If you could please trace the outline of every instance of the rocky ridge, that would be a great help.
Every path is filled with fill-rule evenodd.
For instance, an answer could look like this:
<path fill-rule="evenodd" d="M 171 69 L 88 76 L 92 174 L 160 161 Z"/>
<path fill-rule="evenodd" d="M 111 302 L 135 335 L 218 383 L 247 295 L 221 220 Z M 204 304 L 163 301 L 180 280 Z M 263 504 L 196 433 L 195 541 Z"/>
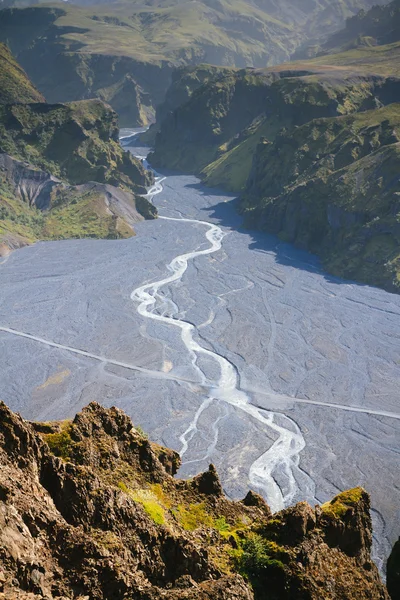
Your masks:
<path fill-rule="evenodd" d="M 120 599 L 136 598 L 145 600 L 166 598 L 246 600 L 257 599 L 365 599 L 388 600 L 388 595 L 370 558 L 371 530 L 368 494 L 359 487 L 338 495 L 330 502 L 314 509 L 304 502 L 273 515 L 262 498 L 251 492 L 240 502 L 229 501 L 224 496 L 214 467 L 187 482 L 173 478 L 181 462 L 177 453 L 151 443 L 123 412 L 115 408 L 105 409 L 93 402 L 71 421 L 52 423 L 29 423 L 0 403 L 0 592 L 5 599 L 63 598 Z"/>

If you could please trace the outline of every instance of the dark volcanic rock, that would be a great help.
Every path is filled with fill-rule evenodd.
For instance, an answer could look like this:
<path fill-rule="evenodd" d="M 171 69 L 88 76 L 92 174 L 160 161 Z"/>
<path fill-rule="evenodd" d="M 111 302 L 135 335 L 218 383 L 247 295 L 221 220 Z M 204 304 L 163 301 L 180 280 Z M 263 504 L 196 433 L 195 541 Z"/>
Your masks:
<path fill-rule="evenodd" d="M 230 502 L 223 497 L 214 467 L 189 483 L 173 479 L 171 475 L 179 465 L 179 455 L 146 440 L 122 411 L 92 403 L 71 421 L 48 424 L 27 423 L 0 403 L 0 592 L 5 599 L 74 598 L 100 600 L 136 598 L 140 600 L 177 599 L 209 600 L 294 599 L 389 599 L 369 556 L 371 538 L 368 494 L 358 489 L 346 493 L 316 512 L 305 502 L 271 517 L 268 507 L 254 494 L 249 494 L 244 502 Z M 252 589 L 239 572 L 252 582 Z"/>

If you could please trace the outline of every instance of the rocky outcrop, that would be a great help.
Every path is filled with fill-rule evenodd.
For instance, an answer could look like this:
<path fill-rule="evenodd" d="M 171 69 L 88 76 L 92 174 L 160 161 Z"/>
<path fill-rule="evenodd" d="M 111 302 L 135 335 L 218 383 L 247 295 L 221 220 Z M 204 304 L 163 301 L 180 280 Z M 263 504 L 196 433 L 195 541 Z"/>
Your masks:
<path fill-rule="evenodd" d="M 371 530 L 368 494 L 359 488 L 339 496 L 330 503 L 314 510 L 304 502 L 272 516 L 264 500 L 250 493 L 244 502 L 232 502 L 223 497 L 215 468 L 187 483 L 171 477 L 180 463 L 178 455 L 146 440 L 122 411 L 92 403 L 71 421 L 52 423 L 28 423 L 0 403 L 0 591 L 6 599 L 68 598 L 160 600 L 164 599 L 269 600 L 365 599 L 388 600 L 388 595 L 370 558 Z"/>
<path fill-rule="evenodd" d="M 72 184 L 81 184 L 91 180 L 114 185 L 123 185 L 134 192 L 145 193 L 145 187 L 152 182 L 152 175 L 143 168 L 142 164 L 129 153 L 123 151 L 119 143 L 117 114 L 109 107 L 97 99 L 68 104 L 16 104 L 0 106 L 0 151 L 35 165 Z"/>
<path fill-rule="evenodd" d="M 52 105 L 41 102 L 30 102 L 36 97 L 29 95 L 34 88 L 25 75 L 8 53 L 5 60 L 0 46 L 0 78 L 6 81 L 14 81 L 16 72 L 22 83 L 20 97 L 11 85 L 6 96 L 0 94 L 0 255 L 40 239 L 56 239 L 72 237 L 97 237 L 116 238 L 134 236 L 133 224 L 142 219 L 156 217 L 156 208 L 142 194 L 146 195 L 146 187 L 153 182 L 153 176 L 141 163 L 119 145 L 117 115 L 109 106 L 98 100 Z"/>

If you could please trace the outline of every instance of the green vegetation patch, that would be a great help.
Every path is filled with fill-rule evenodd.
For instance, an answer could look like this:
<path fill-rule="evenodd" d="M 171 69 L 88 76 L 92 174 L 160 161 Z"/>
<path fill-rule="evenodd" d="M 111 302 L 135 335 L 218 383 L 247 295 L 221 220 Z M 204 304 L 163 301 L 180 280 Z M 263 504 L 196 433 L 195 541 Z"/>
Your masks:
<path fill-rule="evenodd" d="M 44 98 L 31 82 L 26 74 L 14 58 L 6 45 L 0 42 L 0 104 L 24 103 L 37 102 L 45 102 Z"/>
<path fill-rule="evenodd" d="M 363 496 L 364 492 L 363 488 L 357 487 L 341 493 L 334 497 L 331 501 L 324 504 L 321 506 L 323 512 L 332 516 L 336 518 L 342 519 L 349 509 L 354 508 L 361 500 Z"/>
<path fill-rule="evenodd" d="M 158 525 L 164 525 L 166 520 L 165 506 L 163 507 L 157 495 L 150 489 L 133 489 L 126 485 L 123 481 L 118 482 L 118 486 L 124 493 L 128 495 L 136 502 L 142 505 L 149 517 Z"/>
<path fill-rule="evenodd" d="M 44 434 L 43 437 L 50 449 L 53 454 L 67 461 L 70 459 L 73 448 L 75 442 L 72 440 L 71 435 L 72 421 L 66 421 L 61 424 L 61 431 L 56 433 Z"/>
<path fill-rule="evenodd" d="M 182 527 L 186 530 L 193 531 L 202 526 L 212 527 L 214 523 L 213 517 L 208 513 L 206 505 L 203 501 L 202 503 L 192 503 L 187 506 L 183 505 L 179 505 L 177 508 L 172 510 L 172 512 Z"/>

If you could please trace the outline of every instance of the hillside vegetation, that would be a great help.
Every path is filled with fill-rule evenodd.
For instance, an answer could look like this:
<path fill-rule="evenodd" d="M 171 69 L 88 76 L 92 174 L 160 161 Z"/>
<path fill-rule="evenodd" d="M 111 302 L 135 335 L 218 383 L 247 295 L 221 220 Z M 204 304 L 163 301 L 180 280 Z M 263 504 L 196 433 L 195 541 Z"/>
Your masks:
<path fill-rule="evenodd" d="M 155 108 L 163 100 L 170 81 L 172 72 L 177 66 L 204 63 L 242 68 L 248 66 L 264 67 L 286 61 L 302 42 L 332 33 L 342 25 L 346 17 L 352 15 L 360 8 L 368 8 L 377 3 L 382 4 L 384 0 L 297 0 L 265 1 L 227 0 L 186 2 L 182 1 L 156 0 L 150 2 L 122 0 L 118 2 L 58 2 L 35 5 L 35 2 L 13 2 L 16 7 L 34 4 L 25 8 L 9 8 L 0 12 L 0 41 L 6 41 L 39 90 L 44 94 L 49 102 L 63 102 L 97 97 L 111 104 L 120 116 L 122 126 L 144 125 L 153 119 Z"/>
<path fill-rule="evenodd" d="M 146 192 L 146 186 L 151 183 L 152 177 L 132 155 L 123 151 L 119 143 L 117 114 L 100 100 L 90 100 L 58 105 L 46 104 L 5 46 L 0 43 L 0 80 L 7 85 L 0 93 L 0 254 L 38 239 L 55 239 L 71 237 L 128 237 L 134 234 L 133 223 L 142 218 L 155 216 L 155 210 L 143 197 L 140 201 L 135 195 Z"/>
<path fill-rule="evenodd" d="M 272 515 L 270 509 L 261 497 L 250 491 L 242 501 L 234 502 L 225 498 L 215 467 L 187 481 L 174 478 L 181 462 L 176 452 L 150 442 L 122 411 L 92 403 L 69 421 L 50 423 L 28 423 L 0 402 L 0 483 L 2 510 L 0 514 L 0 561 L 3 569 L 0 590 L 9 600 L 70 599 L 75 598 L 135 600 L 321 600 L 390 600 L 370 555 L 372 539 L 369 496 L 362 488 L 355 488 L 337 495 L 332 501 L 314 509 L 305 502 Z M 395 559 L 388 575 L 396 572 Z"/>
<path fill-rule="evenodd" d="M 185 92 L 180 95 L 179 88 L 188 89 L 185 72 L 173 82 L 168 97 L 183 98 L 181 105 L 166 105 L 158 111 L 162 118 L 151 159 L 154 166 L 171 168 L 199 174 L 206 183 L 241 193 L 240 209 L 248 226 L 264 229 L 319 254 L 330 271 L 338 275 L 381 286 L 392 291 L 400 291 L 400 244 L 398 216 L 400 212 L 399 112 L 400 94 L 400 28 L 390 34 L 391 44 L 380 45 L 378 34 L 375 47 L 362 45 L 340 52 L 265 69 L 228 69 L 212 74 L 185 97 Z M 387 7 L 376 9 L 357 18 L 368 26 L 372 23 L 376 32 L 384 30 L 376 20 L 380 14 L 386 23 L 397 14 L 397 0 Z"/>
<path fill-rule="evenodd" d="M 24 103 L 33 102 L 45 102 L 44 98 L 34 86 L 8 49 L 4 44 L 0 44 L 0 104 L 8 104 L 18 102 Z"/>

